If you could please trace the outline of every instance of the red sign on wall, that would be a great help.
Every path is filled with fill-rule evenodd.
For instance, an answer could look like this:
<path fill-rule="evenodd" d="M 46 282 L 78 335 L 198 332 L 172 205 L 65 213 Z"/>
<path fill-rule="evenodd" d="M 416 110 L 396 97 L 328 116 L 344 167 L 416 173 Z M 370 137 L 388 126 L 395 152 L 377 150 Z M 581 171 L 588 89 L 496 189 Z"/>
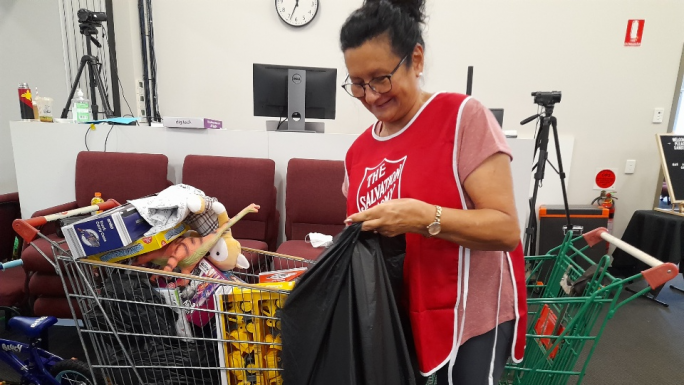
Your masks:
<path fill-rule="evenodd" d="M 595 188 L 604 189 L 611 189 L 614 187 L 616 180 L 616 175 L 614 170 L 608 169 L 601 169 L 597 171 L 595 178 Z"/>
<path fill-rule="evenodd" d="M 625 46 L 640 46 L 642 41 L 643 32 L 644 28 L 645 20 L 640 20 L 635 19 L 631 20 L 628 20 L 625 41 Z"/>

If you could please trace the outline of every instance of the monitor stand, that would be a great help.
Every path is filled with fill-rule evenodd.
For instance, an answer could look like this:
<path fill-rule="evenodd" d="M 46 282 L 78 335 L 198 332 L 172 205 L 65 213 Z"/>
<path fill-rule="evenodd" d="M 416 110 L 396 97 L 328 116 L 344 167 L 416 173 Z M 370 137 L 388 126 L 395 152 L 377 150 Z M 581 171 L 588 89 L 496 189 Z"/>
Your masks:
<path fill-rule="evenodd" d="M 314 133 L 325 133 L 325 122 L 313 122 L 309 121 L 305 122 L 305 127 L 303 131 L 295 130 L 290 130 L 288 126 L 288 121 L 283 122 L 278 129 L 279 120 L 266 120 L 266 131 L 291 132 Z"/>
<path fill-rule="evenodd" d="M 288 69 L 288 108 L 287 131 L 296 131 L 301 132 L 305 131 L 305 107 L 306 85 L 306 70 Z M 281 130 L 284 128 L 281 124 Z"/>

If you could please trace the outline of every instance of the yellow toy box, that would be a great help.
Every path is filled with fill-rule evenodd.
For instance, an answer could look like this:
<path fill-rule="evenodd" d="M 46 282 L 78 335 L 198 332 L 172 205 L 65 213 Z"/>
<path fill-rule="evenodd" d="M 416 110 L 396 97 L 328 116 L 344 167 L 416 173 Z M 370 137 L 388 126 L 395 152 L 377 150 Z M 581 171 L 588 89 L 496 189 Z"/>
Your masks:
<path fill-rule="evenodd" d="M 228 342 L 218 341 L 219 361 L 231 370 L 221 371 L 222 385 L 240 385 L 250 383 L 261 385 L 282 385 L 280 354 L 282 348 L 281 335 L 281 325 L 276 313 L 284 304 L 287 298 L 287 293 L 295 287 L 295 281 L 266 283 L 255 285 L 267 289 L 263 290 L 256 288 L 234 287 L 231 294 L 214 296 L 219 313 L 218 322 L 219 338 Z"/>
<path fill-rule="evenodd" d="M 163 247 L 189 230 L 189 226 L 184 223 L 181 223 L 172 228 L 148 237 L 142 237 L 129 245 L 122 248 L 117 249 L 89 256 L 88 258 L 105 262 L 118 262 L 146 253 L 159 249 Z"/>

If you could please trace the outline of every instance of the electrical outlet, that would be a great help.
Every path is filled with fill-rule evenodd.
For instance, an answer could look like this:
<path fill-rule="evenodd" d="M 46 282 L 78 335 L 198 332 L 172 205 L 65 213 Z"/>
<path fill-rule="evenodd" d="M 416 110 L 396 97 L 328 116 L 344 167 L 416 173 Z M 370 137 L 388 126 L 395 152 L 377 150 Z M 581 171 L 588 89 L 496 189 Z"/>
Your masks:
<path fill-rule="evenodd" d="M 661 123 L 663 122 L 664 108 L 655 108 L 652 122 L 655 123 Z"/>
<path fill-rule="evenodd" d="M 144 83 L 141 79 L 137 79 L 136 82 L 136 93 L 139 94 L 144 94 Z"/>
<path fill-rule="evenodd" d="M 625 174 L 633 174 L 635 171 L 636 164 L 636 160 L 627 160 L 625 166 Z"/>

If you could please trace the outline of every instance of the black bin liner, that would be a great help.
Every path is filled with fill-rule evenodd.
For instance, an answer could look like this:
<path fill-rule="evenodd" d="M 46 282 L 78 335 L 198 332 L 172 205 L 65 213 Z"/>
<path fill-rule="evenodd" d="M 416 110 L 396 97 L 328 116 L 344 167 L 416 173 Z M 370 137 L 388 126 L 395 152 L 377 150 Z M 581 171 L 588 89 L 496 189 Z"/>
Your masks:
<path fill-rule="evenodd" d="M 220 383 L 220 374 L 218 370 L 217 343 L 203 338 L 215 338 L 213 322 L 208 324 L 203 328 L 194 327 L 194 340 L 174 338 L 177 334 L 175 323 L 179 315 L 167 306 L 166 301 L 154 290 L 148 275 L 116 269 L 104 278 L 104 286 L 99 289 L 102 307 L 118 333 L 140 334 L 136 335 L 120 334 L 121 345 L 112 334 L 103 314 L 97 306 L 85 314 L 93 329 L 109 333 L 97 335 L 99 347 L 107 353 L 102 358 L 104 366 L 119 366 L 123 368 L 107 370 L 108 384 L 127 385 L 139 382 L 133 370 L 124 367 L 131 367 L 131 363 L 124 353 L 128 354 L 144 384 L 155 385 L 159 384 L 190 385 L 212 385 Z"/>
<path fill-rule="evenodd" d="M 415 385 L 420 379 L 415 376 L 414 366 L 415 360 L 412 354 L 412 340 L 405 317 L 401 316 L 397 302 L 400 298 L 405 247 L 404 237 L 387 238 L 371 233 L 361 231 L 361 224 L 355 224 L 346 228 L 337 238 L 335 242 L 301 278 L 289 296 L 282 313 L 282 334 L 283 344 L 282 359 L 284 385 L 367 385 Z"/>

